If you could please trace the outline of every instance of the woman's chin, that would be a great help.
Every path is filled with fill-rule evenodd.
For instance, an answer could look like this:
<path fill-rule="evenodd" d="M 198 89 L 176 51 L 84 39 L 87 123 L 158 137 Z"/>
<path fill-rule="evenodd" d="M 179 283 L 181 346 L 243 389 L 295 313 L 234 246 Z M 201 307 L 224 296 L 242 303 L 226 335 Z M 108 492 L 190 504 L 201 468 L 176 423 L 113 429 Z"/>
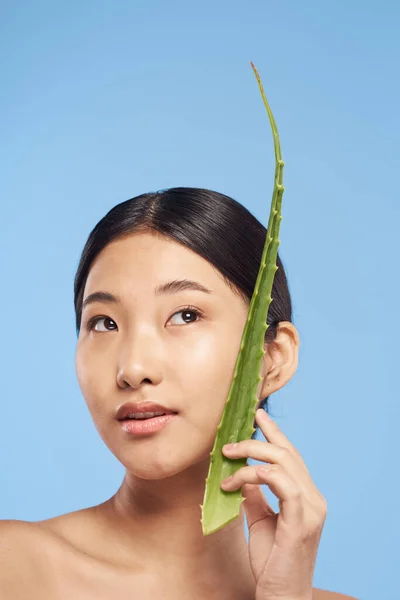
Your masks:
<path fill-rule="evenodd" d="M 199 457 L 194 455 L 186 456 L 186 460 L 182 462 L 182 449 L 179 449 L 176 453 L 170 452 L 168 456 L 158 457 L 152 456 L 148 458 L 140 460 L 120 460 L 130 475 L 137 478 L 149 481 L 159 481 L 180 476 L 183 478 L 196 478 L 205 479 L 207 475 L 209 467 L 210 453 L 203 454 Z"/>

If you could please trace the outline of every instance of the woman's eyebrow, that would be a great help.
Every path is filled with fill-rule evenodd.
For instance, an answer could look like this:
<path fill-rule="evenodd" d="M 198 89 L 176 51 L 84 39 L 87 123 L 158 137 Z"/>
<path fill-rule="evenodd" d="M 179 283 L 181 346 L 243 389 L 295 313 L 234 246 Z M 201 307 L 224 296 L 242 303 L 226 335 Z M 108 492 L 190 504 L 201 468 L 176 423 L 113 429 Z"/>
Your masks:
<path fill-rule="evenodd" d="M 188 290 L 200 291 L 209 294 L 213 293 L 213 290 L 210 290 L 200 283 L 192 280 L 185 279 L 183 280 L 174 280 L 163 283 L 156 287 L 154 291 L 155 295 L 172 294 L 183 291 Z M 101 302 L 111 304 L 121 304 L 121 299 L 117 296 L 109 292 L 101 291 L 96 291 L 87 296 L 82 305 L 82 312 L 85 307 L 94 302 Z"/>
<path fill-rule="evenodd" d="M 175 280 L 164 283 L 156 287 L 154 291 L 155 295 L 170 294 L 176 293 L 182 291 L 189 289 L 190 290 L 200 291 L 209 294 L 214 292 L 198 282 L 191 280 L 185 279 L 183 280 Z"/>

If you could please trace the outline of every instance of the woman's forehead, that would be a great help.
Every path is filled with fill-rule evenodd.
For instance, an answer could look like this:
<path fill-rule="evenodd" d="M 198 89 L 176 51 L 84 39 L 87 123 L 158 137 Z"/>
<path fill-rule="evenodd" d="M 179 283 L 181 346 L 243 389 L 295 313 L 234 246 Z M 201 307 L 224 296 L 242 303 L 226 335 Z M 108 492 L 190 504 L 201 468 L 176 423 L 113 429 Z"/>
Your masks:
<path fill-rule="evenodd" d="M 173 293 L 187 289 L 215 295 L 230 291 L 221 274 L 215 267 L 204 258 L 182 244 L 167 238 L 141 233 L 111 243 L 103 249 L 94 262 L 89 273 L 85 288 L 85 295 L 104 288 L 120 289 L 121 293 L 126 289 L 144 289 L 157 295 L 165 293 Z"/>

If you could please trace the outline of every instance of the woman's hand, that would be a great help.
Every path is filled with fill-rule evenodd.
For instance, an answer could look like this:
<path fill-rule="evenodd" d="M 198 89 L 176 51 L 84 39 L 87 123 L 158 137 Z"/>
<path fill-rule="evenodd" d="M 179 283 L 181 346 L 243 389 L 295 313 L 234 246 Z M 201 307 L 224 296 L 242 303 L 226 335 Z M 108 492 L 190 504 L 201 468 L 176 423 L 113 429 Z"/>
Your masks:
<path fill-rule="evenodd" d="M 312 600 L 312 583 L 318 548 L 327 512 L 327 502 L 313 482 L 301 455 L 264 411 L 260 408 L 256 413 L 256 421 L 269 443 L 256 440 L 246 440 L 239 442 L 235 448 L 228 450 L 228 444 L 223 449 L 224 456 L 233 459 L 248 457 L 271 464 L 246 466 L 238 470 L 228 481 L 229 485 L 221 484 L 222 489 L 227 492 L 236 490 L 243 486 L 244 505 L 249 532 L 249 558 L 256 585 L 256 600 Z M 269 505 L 259 484 L 266 484 L 279 500 L 280 513 L 276 514 Z"/>

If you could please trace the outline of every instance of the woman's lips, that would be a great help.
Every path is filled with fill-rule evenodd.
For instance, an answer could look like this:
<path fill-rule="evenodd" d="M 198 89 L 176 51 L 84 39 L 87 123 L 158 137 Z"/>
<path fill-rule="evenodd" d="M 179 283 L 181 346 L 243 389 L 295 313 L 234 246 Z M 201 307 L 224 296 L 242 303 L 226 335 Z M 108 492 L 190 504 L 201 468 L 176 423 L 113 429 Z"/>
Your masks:
<path fill-rule="evenodd" d="M 174 414 L 176 411 L 163 406 L 163 405 L 148 401 L 142 402 L 128 402 L 121 406 L 120 407 L 117 412 L 116 415 L 117 420 L 123 420 L 131 414 L 136 413 L 144 413 L 148 412 L 153 413 L 161 412 L 167 414 Z"/>
<path fill-rule="evenodd" d="M 149 435 L 158 431 L 164 428 L 177 414 L 176 413 L 172 414 L 164 415 L 151 418 L 143 419 L 127 419 L 120 422 L 123 430 L 127 433 L 136 436 L 144 436 Z"/>

